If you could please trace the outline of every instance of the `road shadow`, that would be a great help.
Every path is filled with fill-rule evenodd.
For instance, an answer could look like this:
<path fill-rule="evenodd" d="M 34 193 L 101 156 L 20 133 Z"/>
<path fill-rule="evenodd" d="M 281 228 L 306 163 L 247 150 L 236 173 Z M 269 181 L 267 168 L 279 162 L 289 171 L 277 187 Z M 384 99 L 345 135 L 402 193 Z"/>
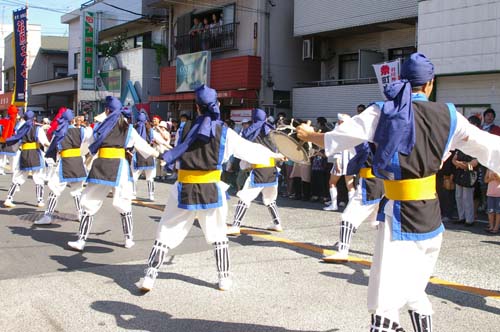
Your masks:
<path fill-rule="evenodd" d="M 350 267 L 353 271 L 352 273 L 348 273 L 329 271 L 324 271 L 319 273 L 324 276 L 331 277 L 337 279 L 345 279 L 348 283 L 356 285 L 364 286 L 368 286 L 369 276 L 368 277 L 369 272 L 369 268 L 364 268 L 359 265 L 354 263 L 338 264 L 324 263 L 333 267 L 334 270 L 336 266 L 337 267 Z M 365 274 L 365 270 L 367 271 Z"/>
<path fill-rule="evenodd" d="M 30 237 L 35 241 L 42 243 L 55 245 L 66 250 L 70 250 L 70 247 L 68 247 L 67 242 L 77 240 L 74 232 L 67 232 L 55 231 L 52 229 L 61 227 L 57 224 L 49 224 L 51 225 L 39 226 L 34 225 L 29 228 L 25 227 L 11 226 L 9 228 L 13 235 L 17 235 Z M 94 238 L 89 238 L 85 247 L 85 252 L 92 253 L 106 253 L 111 252 L 114 250 L 108 247 L 96 246 L 94 244 L 106 245 L 107 246 L 122 247 L 122 246 L 112 242 Z M 89 233 L 92 235 L 102 235 L 110 230 L 97 233 Z"/>
<path fill-rule="evenodd" d="M 83 272 L 99 275 L 110 279 L 112 283 L 115 283 L 123 289 L 128 291 L 131 295 L 140 296 L 146 295 L 140 291 L 136 285 L 139 280 L 143 277 L 146 264 L 117 264 L 113 265 L 88 262 L 86 258 L 81 252 L 69 257 L 65 256 L 52 255 L 49 257 L 64 267 L 57 270 L 63 272 L 71 272 L 77 270 Z M 217 289 L 216 284 L 189 276 L 171 272 L 164 272 L 160 271 L 157 278 L 156 284 L 163 279 L 173 279 L 182 281 L 189 284 L 208 288 Z M 165 265 L 172 265 L 175 256 L 170 256 L 161 268 L 166 269 Z"/>
<path fill-rule="evenodd" d="M 443 304 L 448 304 L 447 300 L 457 305 L 455 308 L 455 310 L 459 311 L 464 309 L 460 307 L 466 307 L 487 312 L 492 313 L 496 315 L 500 315 L 500 308 L 488 305 L 487 300 L 483 296 L 472 294 L 465 292 L 442 286 L 429 283 L 426 289 L 426 293 L 433 296 L 437 297 L 441 299 Z"/>
<path fill-rule="evenodd" d="M 280 327 L 252 324 L 226 322 L 198 319 L 173 318 L 173 316 L 165 312 L 154 310 L 144 309 L 134 304 L 116 301 L 94 301 L 90 307 L 94 310 L 114 316 L 118 327 L 127 330 L 137 330 L 153 332 L 162 332 L 166 331 L 173 332 L 198 331 L 211 332 L 299 332 L 299 330 L 291 330 Z M 339 329 L 333 329 L 324 332 L 330 332 L 339 331 Z M 301 329 L 300 332 L 308 332 Z"/>
<path fill-rule="evenodd" d="M 496 245 L 500 245 L 500 241 L 481 241 L 479 242 L 484 243 Z"/>

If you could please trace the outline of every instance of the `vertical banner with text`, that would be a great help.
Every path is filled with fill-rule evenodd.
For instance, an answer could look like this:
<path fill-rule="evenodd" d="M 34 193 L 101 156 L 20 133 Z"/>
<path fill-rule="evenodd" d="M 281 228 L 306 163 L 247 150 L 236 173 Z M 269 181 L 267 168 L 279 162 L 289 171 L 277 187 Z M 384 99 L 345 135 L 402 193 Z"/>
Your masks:
<path fill-rule="evenodd" d="M 14 57 L 15 83 L 12 101 L 14 105 L 25 107 L 27 103 L 27 96 L 26 92 L 27 84 L 27 67 L 28 63 L 27 44 L 27 7 L 13 12 L 13 29 L 14 33 L 13 40 Z"/>
<path fill-rule="evenodd" d="M 82 35 L 81 64 L 81 90 L 95 90 L 95 65 L 96 61 L 95 42 L 95 13 L 89 12 L 83 12 L 82 29 Z"/>
<path fill-rule="evenodd" d="M 377 79 L 380 90 L 383 97 L 385 98 L 384 91 L 384 87 L 389 84 L 400 79 L 400 60 L 398 59 L 393 61 L 387 62 L 380 64 L 374 64 L 373 67 L 376 74 Z"/>

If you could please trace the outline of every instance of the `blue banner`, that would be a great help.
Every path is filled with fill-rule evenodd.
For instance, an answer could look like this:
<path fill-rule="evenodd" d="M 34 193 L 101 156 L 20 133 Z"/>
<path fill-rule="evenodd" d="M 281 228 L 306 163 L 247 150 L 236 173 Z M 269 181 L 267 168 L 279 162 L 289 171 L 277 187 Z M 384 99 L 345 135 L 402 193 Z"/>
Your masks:
<path fill-rule="evenodd" d="M 14 25 L 13 29 L 14 33 L 13 43 L 15 71 L 15 84 L 13 96 L 13 104 L 17 106 L 26 106 L 27 102 L 26 94 L 27 66 L 27 13 L 27 7 L 13 12 L 13 21 Z"/>

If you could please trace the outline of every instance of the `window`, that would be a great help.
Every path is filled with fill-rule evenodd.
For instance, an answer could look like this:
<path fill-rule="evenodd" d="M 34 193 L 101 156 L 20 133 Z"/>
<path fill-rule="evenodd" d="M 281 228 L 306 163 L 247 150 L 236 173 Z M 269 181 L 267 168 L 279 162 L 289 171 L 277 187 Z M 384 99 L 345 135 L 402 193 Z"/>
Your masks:
<path fill-rule="evenodd" d="M 135 48 L 141 47 L 146 48 L 151 48 L 152 43 L 151 38 L 151 32 L 147 32 L 147 33 L 141 35 L 135 36 L 134 45 Z"/>
<path fill-rule="evenodd" d="M 60 78 L 67 77 L 68 73 L 68 69 L 66 65 L 54 65 L 54 78 Z"/>
<path fill-rule="evenodd" d="M 358 71 L 359 53 L 353 53 L 351 54 L 345 54 L 339 56 L 339 78 L 342 80 L 349 80 L 358 79 Z"/>
<path fill-rule="evenodd" d="M 412 46 L 408 46 L 410 47 L 406 47 L 389 49 L 388 52 L 389 61 L 399 59 L 397 58 L 403 59 L 400 61 L 404 61 L 409 58 L 409 56 L 417 51 L 416 47 Z"/>
<path fill-rule="evenodd" d="M 74 64 L 73 68 L 74 70 L 78 70 L 79 69 L 80 61 L 80 53 L 74 53 L 73 58 L 74 56 Z"/>

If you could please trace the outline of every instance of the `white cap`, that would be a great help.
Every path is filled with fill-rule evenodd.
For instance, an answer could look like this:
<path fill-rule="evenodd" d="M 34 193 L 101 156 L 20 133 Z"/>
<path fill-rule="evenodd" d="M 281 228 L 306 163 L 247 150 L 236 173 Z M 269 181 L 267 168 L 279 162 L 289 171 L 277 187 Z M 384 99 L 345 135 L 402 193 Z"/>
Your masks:
<path fill-rule="evenodd" d="M 168 129 L 168 125 L 166 121 L 159 121 L 161 122 L 157 125 L 160 127 L 162 127 Z"/>
<path fill-rule="evenodd" d="M 94 121 L 99 122 L 103 122 L 106 118 L 107 116 L 105 112 L 103 112 L 94 117 Z"/>
<path fill-rule="evenodd" d="M 247 123 L 252 121 L 248 118 L 243 118 L 241 122 L 242 123 Z"/>
<path fill-rule="evenodd" d="M 338 120 L 341 121 L 347 121 L 345 120 L 350 119 L 350 116 L 348 114 L 342 113 L 338 113 Z"/>
<path fill-rule="evenodd" d="M 46 124 L 50 124 L 50 120 L 47 118 L 43 118 L 42 123 Z"/>

